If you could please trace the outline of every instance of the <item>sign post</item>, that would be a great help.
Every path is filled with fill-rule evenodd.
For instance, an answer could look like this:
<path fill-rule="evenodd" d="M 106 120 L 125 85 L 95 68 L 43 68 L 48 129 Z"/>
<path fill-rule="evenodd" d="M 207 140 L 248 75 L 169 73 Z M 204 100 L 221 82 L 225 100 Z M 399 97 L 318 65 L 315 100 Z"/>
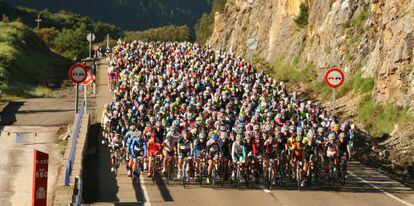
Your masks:
<path fill-rule="evenodd" d="M 78 111 L 78 105 L 79 87 L 79 83 L 83 82 L 86 79 L 87 75 L 87 70 L 86 65 L 82 64 L 75 64 L 70 67 L 68 75 L 72 82 L 76 84 L 75 106 L 75 112 L 77 115 Z"/>
<path fill-rule="evenodd" d="M 250 64 L 252 64 L 253 52 L 253 51 L 257 49 L 258 43 L 256 39 L 255 38 L 251 38 L 246 41 L 246 46 L 250 51 L 250 56 L 249 54 L 250 58 Z"/>
<path fill-rule="evenodd" d="M 332 89 L 333 95 L 333 111 L 337 110 L 336 109 L 335 103 L 336 97 L 336 88 L 337 88 L 343 84 L 345 80 L 345 76 L 343 71 L 340 69 L 336 67 L 334 67 L 327 70 L 324 76 L 325 83 Z"/>
<path fill-rule="evenodd" d="M 48 165 L 49 155 L 46 153 L 41 152 L 37 150 L 34 150 L 34 155 L 33 176 L 32 198 L 32 206 L 46 206 L 47 204 L 47 187 L 48 169 Z"/>
<path fill-rule="evenodd" d="M 80 83 L 83 85 L 84 89 L 84 98 L 85 106 L 84 113 L 86 113 L 87 107 L 87 87 L 91 84 L 89 83 L 93 82 L 93 76 L 89 73 L 87 73 L 87 76 L 83 82 Z"/>
<path fill-rule="evenodd" d="M 95 35 L 93 33 L 89 33 L 88 35 L 87 33 L 87 39 L 89 42 L 89 58 L 91 58 L 92 44 L 92 43 L 95 39 Z"/>

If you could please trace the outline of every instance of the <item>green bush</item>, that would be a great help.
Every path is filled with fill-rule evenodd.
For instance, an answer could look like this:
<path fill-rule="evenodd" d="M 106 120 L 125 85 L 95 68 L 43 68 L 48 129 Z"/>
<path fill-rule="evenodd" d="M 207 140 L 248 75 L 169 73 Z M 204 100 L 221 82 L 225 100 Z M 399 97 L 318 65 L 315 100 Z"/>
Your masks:
<path fill-rule="evenodd" d="M 294 21 L 300 28 L 304 27 L 308 24 L 309 12 L 309 8 L 307 3 L 303 2 L 300 5 L 300 12 L 298 16 L 294 19 Z"/>
<path fill-rule="evenodd" d="M 158 28 L 150 29 L 143 31 L 127 32 L 125 35 L 124 40 L 128 42 L 135 41 L 133 40 L 150 41 L 190 41 L 191 39 L 191 33 L 189 27 L 185 25 L 183 26 L 177 26 L 169 25 L 171 26 L 166 26 Z"/>
<path fill-rule="evenodd" d="M 203 44 L 206 42 L 213 32 L 214 24 L 215 13 L 218 12 L 222 12 L 224 11 L 227 0 L 213 0 L 212 4 L 212 8 L 211 12 L 207 13 L 204 13 L 194 27 L 196 35 L 196 41 L 199 43 Z"/>
<path fill-rule="evenodd" d="M 354 91 L 363 94 L 370 92 L 371 92 L 374 87 L 375 82 L 373 77 L 369 77 L 363 78 L 361 74 L 359 73 L 353 75 L 349 75 L 347 76 L 349 77 L 345 78 L 345 82 L 338 90 L 338 98 L 342 97 L 348 94 L 349 92 Z"/>
<path fill-rule="evenodd" d="M 6 23 L 0 22 L 0 77 L 2 85 L 6 91 L 11 91 L 11 93 L 22 94 L 29 91 L 34 87 L 38 85 L 47 85 L 50 83 L 55 83 L 66 77 L 66 72 L 67 67 L 71 62 L 65 59 L 49 50 L 47 46 L 39 37 L 39 36 L 26 26 L 19 22 L 14 22 Z"/>
<path fill-rule="evenodd" d="M 366 94 L 361 100 L 358 106 L 357 111 L 357 117 L 359 121 L 364 123 L 368 132 L 374 136 L 380 137 L 391 132 L 394 128 L 396 123 L 405 123 L 414 121 L 414 117 L 413 113 L 406 108 L 399 107 L 391 105 L 385 105 L 377 103 L 372 98 L 371 94 Z"/>
<path fill-rule="evenodd" d="M 53 43 L 59 32 L 55 27 L 50 27 L 52 28 L 43 28 L 33 30 L 39 35 L 39 36 L 49 47 L 53 47 Z"/>
<path fill-rule="evenodd" d="M 56 37 L 53 44 L 54 45 L 54 49 L 59 52 L 64 56 L 71 59 L 77 59 L 86 57 L 88 54 L 88 43 L 86 39 L 87 32 L 85 26 L 81 26 L 76 29 L 63 29 Z"/>

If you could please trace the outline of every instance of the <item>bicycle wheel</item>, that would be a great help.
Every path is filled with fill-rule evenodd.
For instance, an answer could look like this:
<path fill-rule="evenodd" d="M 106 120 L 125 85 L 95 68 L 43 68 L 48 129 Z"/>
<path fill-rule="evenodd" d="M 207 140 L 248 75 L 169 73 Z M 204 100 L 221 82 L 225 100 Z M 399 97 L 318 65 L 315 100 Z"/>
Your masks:
<path fill-rule="evenodd" d="M 216 170 L 214 165 L 211 176 L 212 180 L 212 184 L 213 190 L 215 189 L 216 185 Z"/>
<path fill-rule="evenodd" d="M 155 183 L 155 179 L 156 167 L 156 162 L 154 161 L 152 165 L 151 172 L 152 183 L 154 184 Z"/>
<path fill-rule="evenodd" d="M 199 182 L 200 187 L 202 184 L 203 175 L 204 167 L 203 169 L 204 165 L 201 160 L 199 166 L 199 180 L 198 178 Z"/>
<path fill-rule="evenodd" d="M 269 164 L 268 171 L 267 170 L 268 176 L 268 189 L 271 190 L 272 188 L 273 181 L 272 168 L 273 164 Z"/>
<path fill-rule="evenodd" d="M 296 170 L 296 178 L 297 186 L 298 190 L 301 190 L 301 185 L 302 177 L 300 169 L 300 165 L 298 164 L 297 163 Z"/>
<path fill-rule="evenodd" d="M 241 172 L 239 166 L 237 169 L 236 179 L 237 183 L 237 189 L 240 189 L 241 181 L 242 181 L 241 176 Z"/>
<path fill-rule="evenodd" d="M 187 161 L 185 160 L 184 159 L 181 171 L 182 184 L 185 189 L 186 183 L 186 171 L 185 173 L 186 165 Z"/>

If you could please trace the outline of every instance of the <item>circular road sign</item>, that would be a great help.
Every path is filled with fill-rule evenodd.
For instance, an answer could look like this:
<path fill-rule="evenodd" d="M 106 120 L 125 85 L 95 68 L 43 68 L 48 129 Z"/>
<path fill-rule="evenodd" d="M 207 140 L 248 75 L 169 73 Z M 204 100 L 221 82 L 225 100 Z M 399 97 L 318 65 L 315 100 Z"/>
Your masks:
<path fill-rule="evenodd" d="M 81 64 L 75 64 L 70 67 L 68 75 L 72 82 L 76 83 L 80 83 L 84 81 L 86 79 L 87 75 L 87 69 L 85 65 Z"/>
<path fill-rule="evenodd" d="M 251 50 L 255 50 L 257 48 L 258 44 L 257 40 L 255 38 L 251 38 L 247 40 L 246 43 L 246 47 Z"/>
<path fill-rule="evenodd" d="M 88 35 L 87 33 L 87 39 L 89 42 L 93 42 L 95 39 L 95 35 L 93 33 L 89 33 Z"/>
<path fill-rule="evenodd" d="M 327 70 L 324 76 L 325 83 L 331 88 L 337 88 L 343 84 L 345 80 L 345 76 L 343 71 L 340 69 L 336 67 L 334 67 Z"/>

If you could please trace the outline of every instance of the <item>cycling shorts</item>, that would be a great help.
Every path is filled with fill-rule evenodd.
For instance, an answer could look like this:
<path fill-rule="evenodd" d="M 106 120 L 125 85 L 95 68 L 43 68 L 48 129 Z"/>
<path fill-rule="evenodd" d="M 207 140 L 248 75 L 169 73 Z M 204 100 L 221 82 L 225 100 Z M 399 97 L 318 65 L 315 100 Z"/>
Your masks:
<path fill-rule="evenodd" d="M 235 159 L 232 160 L 235 162 L 240 161 L 244 161 L 244 159 L 243 154 L 234 154 L 235 158 Z"/>
<path fill-rule="evenodd" d="M 191 150 L 180 150 L 180 153 L 177 155 L 181 158 L 185 158 L 191 156 L 190 154 Z"/>

